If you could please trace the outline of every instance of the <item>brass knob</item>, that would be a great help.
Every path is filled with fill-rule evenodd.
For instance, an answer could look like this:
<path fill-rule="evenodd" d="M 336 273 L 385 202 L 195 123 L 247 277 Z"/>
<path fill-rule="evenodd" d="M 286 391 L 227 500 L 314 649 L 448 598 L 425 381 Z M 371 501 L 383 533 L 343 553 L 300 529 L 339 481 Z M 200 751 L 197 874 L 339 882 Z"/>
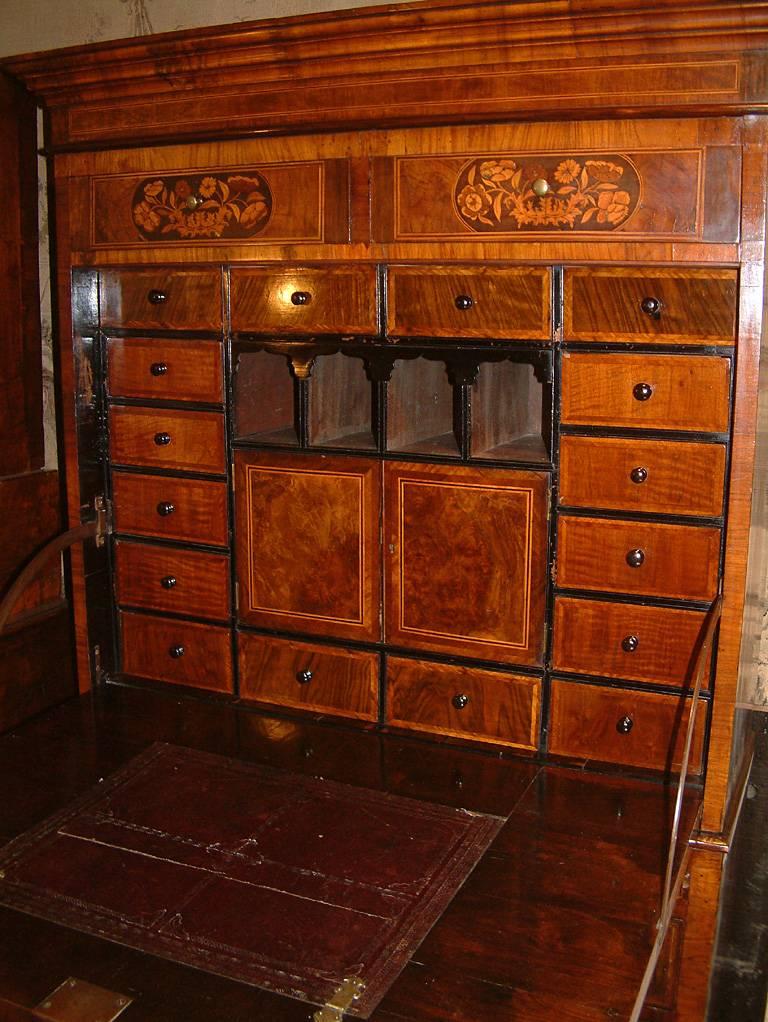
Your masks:
<path fill-rule="evenodd" d="M 162 501 L 157 504 L 156 509 L 158 515 L 165 518 L 175 512 L 175 506 L 172 502 Z"/>
<path fill-rule="evenodd" d="M 659 319 L 660 317 L 663 304 L 661 300 L 655 297 L 648 296 L 643 298 L 640 303 L 641 311 L 645 314 L 654 319 Z"/>
<path fill-rule="evenodd" d="M 469 701 L 469 697 L 465 694 L 458 693 L 453 696 L 451 701 L 454 708 L 458 710 L 463 710 L 467 705 Z"/>
<path fill-rule="evenodd" d="M 653 395 L 653 389 L 651 385 L 647 383 L 638 383 L 633 388 L 633 395 L 636 400 L 641 401 L 647 401 Z"/>
<path fill-rule="evenodd" d="M 165 303 L 167 300 L 167 295 L 164 291 L 157 289 L 153 289 L 148 292 L 147 298 L 150 303 L 156 305 Z"/>
<path fill-rule="evenodd" d="M 168 365 L 163 362 L 157 362 L 150 365 L 150 371 L 153 376 L 158 377 L 166 375 L 168 371 Z"/>
<path fill-rule="evenodd" d="M 539 197 L 544 197 L 550 190 L 550 185 L 545 179 L 539 178 L 532 183 L 532 189 L 535 195 Z"/>
<path fill-rule="evenodd" d="M 185 649 L 183 645 L 174 645 L 169 648 L 168 653 L 169 657 L 176 659 L 183 657 L 185 653 Z"/>
<path fill-rule="evenodd" d="M 626 557 L 626 561 L 629 566 L 633 568 L 638 568 L 643 565 L 645 558 L 644 550 L 637 548 L 627 552 Z"/>
<path fill-rule="evenodd" d="M 454 303 L 456 308 L 463 311 L 468 310 L 473 307 L 474 301 L 471 296 L 462 294 L 455 296 Z"/>
<path fill-rule="evenodd" d="M 185 203 L 188 209 L 193 211 L 200 205 L 202 204 L 202 199 L 194 195 L 187 196 L 187 198 Z"/>
<path fill-rule="evenodd" d="M 639 645 L 639 638 L 635 635 L 631 634 L 624 637 L 621 642 L 621 646 L 624 651 L 628 653 L 632 653 L 636 651 Z"/>
<path fill-rule="evenodd" d="M 630 478 L 633 483 L 638 484 L 643 484 L 646 480 L 648 476 L 648 472 L 646 468 L 642 467 L 634 467 L 630 473 Z"/>
<path fill-rule="evenodd" d="M 634 726 L 634 722 L 630 716 L 626 715 L 617 720 L 616 731 L 621 734 L 629 734 Z"/>
<path fill-rule="evenodd" d="M 162 578 L 160 583 L 163 588 L 167 590 L 173 589 L 177 584 L 177 580 L 174 576 L 170 575 Z"/>
<path fill-rule="evenodd" d="M 290 299 L 291 303 L 296 306 L 302 306 L 307 305 L 311 302 L 312 298 L 311 294 L 305 291 L 296 291 L 291 294 Z"/>
<path fill-rule="evenodd" d="M 172 439 L 170 434 L 166 432 L 159 432 L 154 435 L 153 441 L 154 440 L 154 444 L 161 447 L 170 445 Z"/>
<path fill-rule="evenodd" d="M 313 671 L 309 669 L 299 670 L 296 675 L 296 679 L 299 684 L 308 684 L 313 678 Z"/>

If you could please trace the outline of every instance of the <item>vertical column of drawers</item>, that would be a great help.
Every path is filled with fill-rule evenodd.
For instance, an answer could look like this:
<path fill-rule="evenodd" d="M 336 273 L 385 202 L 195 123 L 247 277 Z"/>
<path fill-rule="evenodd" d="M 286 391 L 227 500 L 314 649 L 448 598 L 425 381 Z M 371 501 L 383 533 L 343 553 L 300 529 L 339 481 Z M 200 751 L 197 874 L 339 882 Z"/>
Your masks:
<path fill-rule="evenodd" d="M 109 442 L 116 538 L 116 586 L 121 622 L 122 669 L 126 674 L 219 691 L 232 691 L 228 501 L 226 475 L 221 295 L 220 274 L 216 271 L 143 271 L 102 273 L 102 325 L 107 335 L 107 381 L 109 400 Z"/>

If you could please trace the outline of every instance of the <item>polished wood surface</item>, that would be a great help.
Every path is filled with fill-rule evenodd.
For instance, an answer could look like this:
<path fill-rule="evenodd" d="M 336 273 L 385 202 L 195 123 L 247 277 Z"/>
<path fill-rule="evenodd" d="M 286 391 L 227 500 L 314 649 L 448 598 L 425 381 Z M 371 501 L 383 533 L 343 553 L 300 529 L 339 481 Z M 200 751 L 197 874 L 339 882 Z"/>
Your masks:
<path fill-rule="evenodd" d="M 223 364 L 222 347 L 220 342 L 145 338 L 112 338 L 107 341 L 107 355 L 108 365 L 107 380 L 110 395 L 114 397 L 178 401 L 185 400 L 220 404 L 223 400 Z"/>
<path fill-rule="evenodd" d="M 647 441 L 639 439 L 601 438 L 566 435 L 560 440 L 560 461 L 561 471 L 559 497 L 561 504 L 576 507 L 710 517 L 718 517 L 723 514 L 726 449 L 722 444 L 697 444 L 682 442 Z"/>
<path fill-rule="evenodd" d="M 211 545 L 227 545 L 229 536 L 227 487 L 224 482 L 138 474 L 115 471 L 112 477 L 115 530 L 119 532 L 164 539 Z"/>
<path fill-rule="evenodd" d="M 229 561 L 225 555 L 176 548 L 153 546 L 121 540 L 116 543 L 116 581 L 117 599 L 119 604 L 224 621 L 229 615 Z"/>
<path fill-rule="evenodd" d="M 480 739 L 487 738 L 501 745 L 533 750 L 537 748 L 541 693 L 540 678 L 506 674 L 479 669 L 414 660 L 391 656 L 387 660 L 387 698 L 386 721 L 396 726 L 439 734 Z"/>
<path fill-rule="evenodd" d="M 175 409 L 112 406 L 110 410 L 110 452 L 113 462 L 117 464 L 213 473 L 225 472 L 224 419 L 221 413 L 209 411 L 191 411 Z M 160 442 L 165 436 L 171 437 L 167 443 Z"/>
<path fill-rule="evenodd" d="M 607 268 L 574 268 L 566 271 L 564 287 L 564 339 L 573 341 L 666 343 L 685 344 L 697 343 L 730 345 L 735 342 L 737 303 L 737 274 L 735 270 L 671 270 L 667 269 L 641 270 L 611 267 Z"/>
<path fill-rule="evenodd" d="M 563 358 L 562 422 L 572 424 L 716 432 L 723 432 L 728 428 L 730 367 L 726 359 L 701 356 L 610 354 L 566 353 Z M 651 386 L 652 393 L 646 400 L 635 398 L 634 387 L 644 384 Z"/>
<path fill-rule="evenodd" d="M 101 322 L 103 326 L 148 329 L 196 329 L 220 332 L 222 319 L 220 274 L 215 271 L 178 269 L 172 272 L 153 270 L 142 271 L 106 270 L 100 274 Z"/>
<path fill-rule="evenodd" d="M 364 720 L 376 720 L 378 716 L 378 656 L 373 653 L 276 638 L 241 632 L 238 637 L 240 680 L 240 695 L 244 699 Z"/>
<path fill-rule="evenodd" d="M 221 692 L 232 692 L 233 682 L 231 636 L 229 629 L 196 623 L 125 612 L 120 613 L 120 629 L 123 670 L 125 674 L 186 686 Z"/>
<path fill-rule="evenodd" d="M 562 515 L 558 523 L 557 582 L 559 587 L 704 601 L 711 601 L 716 596 L 720 539 L 720 530 L 716 528 L 585 518 Z M 642 551 L 642 561 L 637 567 L 627 561 L 633 551 Z"/>

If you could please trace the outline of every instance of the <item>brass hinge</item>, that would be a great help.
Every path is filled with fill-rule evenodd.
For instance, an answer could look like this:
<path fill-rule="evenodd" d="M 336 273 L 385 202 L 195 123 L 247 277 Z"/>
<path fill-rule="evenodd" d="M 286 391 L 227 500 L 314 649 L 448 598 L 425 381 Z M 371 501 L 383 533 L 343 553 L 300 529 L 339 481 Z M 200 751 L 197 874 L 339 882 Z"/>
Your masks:
<path fill-rule="evenodd" d="M 96 515 L 96 523 L 95 542 L 97 547 L 102 547 L 106 541 L 107 536 L 112 532 L 112 510 L 110 501 L 101 494 L 94 499 L 94 507 Z"/>
<path fill-rule="evenodd" d="M 345 1013 L 355 1001 L 359 999 L 365 987 L 364 982 L 357 977 L 349 977 L 344 979 L 342 983 L 334 993 L 333 997 L 320 1009 L 313 1016 L 314 1022 L 341 1022 Z"/>

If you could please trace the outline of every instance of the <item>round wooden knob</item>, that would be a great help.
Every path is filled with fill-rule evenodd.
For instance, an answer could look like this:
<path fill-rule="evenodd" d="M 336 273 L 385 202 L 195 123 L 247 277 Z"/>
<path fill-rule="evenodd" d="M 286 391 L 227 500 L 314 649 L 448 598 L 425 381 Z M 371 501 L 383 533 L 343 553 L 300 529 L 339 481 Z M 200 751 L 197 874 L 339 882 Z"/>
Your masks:
<path fill-rule="evenodd" d="M 628 653 L 632 653 L 636 651 L 639 645 L 639 638 L 635 635 L 631 634 L 624 637 L 621 642 L 621 646 L 624 651 Z"/>
<path fill-rule="evenodd" d="M 172 645 L 168 651 L 168 655 L 173 659 L 178 659 L 184 656 L 185 652 L 184 646 L 180 645 Z"/>
<path fill-rule="evenodd" d="M 453 696 L 451 701 L 454 708 L 458 710 L 463 710 L 469 702 L 469 698 L 466 694 L 458 693 Z"/>
<path fill-rule="evenodd" d="M 170 575 L 162 578 L 160 583 L 163 588 L 167 590 L 173 589 L 177 584 L 177 580 L 174 576 Z"/>
<path fill-rule="evenodd" d="M 150 303 L 155 305 L 164 304 L 167 300 L 167 293 L 159 289 L 153 289 L 148 292 L 147 298 Z"/>
<path fill-rule="evenodd" d="M 171 435 L 166 432 L 160 432 L 154 435 L 154 441 L 155 445 L 162 447 L 163 446 L 168 446 L 171 442 Z"/>
<path fill-rule="evenodd" d="M 634 722 L 630 716 L 626 715 L 617 720 L 616 731 L 621 734 L 629 734 L 634 726 Z"/>
<path fill-rule="evenodd" d="M 158 503 L 156 507 L 157 514 L 162 517 L 166 517 L 175 512 L 175 506 L 172 502 L 164 501 Z"/>
<path fill-rule="evenodd" d="M 150 367 L 150 371 L 152 375 L 156 377 L 160 377 L 166 375 L 168 371 L 168 365 L 163 362 L 155 362 Z"/>
<path fill-rule="evenodd" d="M 630 473 L 630 478 L 632 482 L 639 485 L 644 483 L 648 476 L 648 472 L 646 468 L 642 467 L 634 467 Z"/>
<path fill-rule="evenodd" d="M 460 294 L 455 297 L 454 302 L 456 308 L 463 311 L 472 308 L 474 304 L 472 297 L 468 295 Z"/>
<path fill-rule="evenodd" d="M 640 303 L 640 307 L 643 313 L 655 319 L 659 319 L 663 305 L 660 299 L 651 296 L 647 296 L 642 299 Z"/>
<path fill-rule="evenodd" d="M 629 566 L 633 568 L 638 568 L 643 565 L 645 558 L 644 550 L 637 548 L 627 552 L 626 557 L 626 561 Z"/>
<path fill-rule="evenodd" d="M 311 294 L 305 291 L 296 291 L 291 294 L 290 299 L 291 303 L 296 306 L 303 306 L 307 305 L 311 302 L 312 298 Z"/>
<path fill-rule="evenodd" d="M 651 385 L 647 383 L 638 383 L 633 388 L 633 395 L 636 400 L 641 401 L 647 401 L 653 395 L 653 389 Z"/>
<path fill-rule="evenodd" d="M 309 669 L 299 670 L 296 675 L 296 679 L 299 684 L 308 684 L 313 678 L 313 671 Z"/>

